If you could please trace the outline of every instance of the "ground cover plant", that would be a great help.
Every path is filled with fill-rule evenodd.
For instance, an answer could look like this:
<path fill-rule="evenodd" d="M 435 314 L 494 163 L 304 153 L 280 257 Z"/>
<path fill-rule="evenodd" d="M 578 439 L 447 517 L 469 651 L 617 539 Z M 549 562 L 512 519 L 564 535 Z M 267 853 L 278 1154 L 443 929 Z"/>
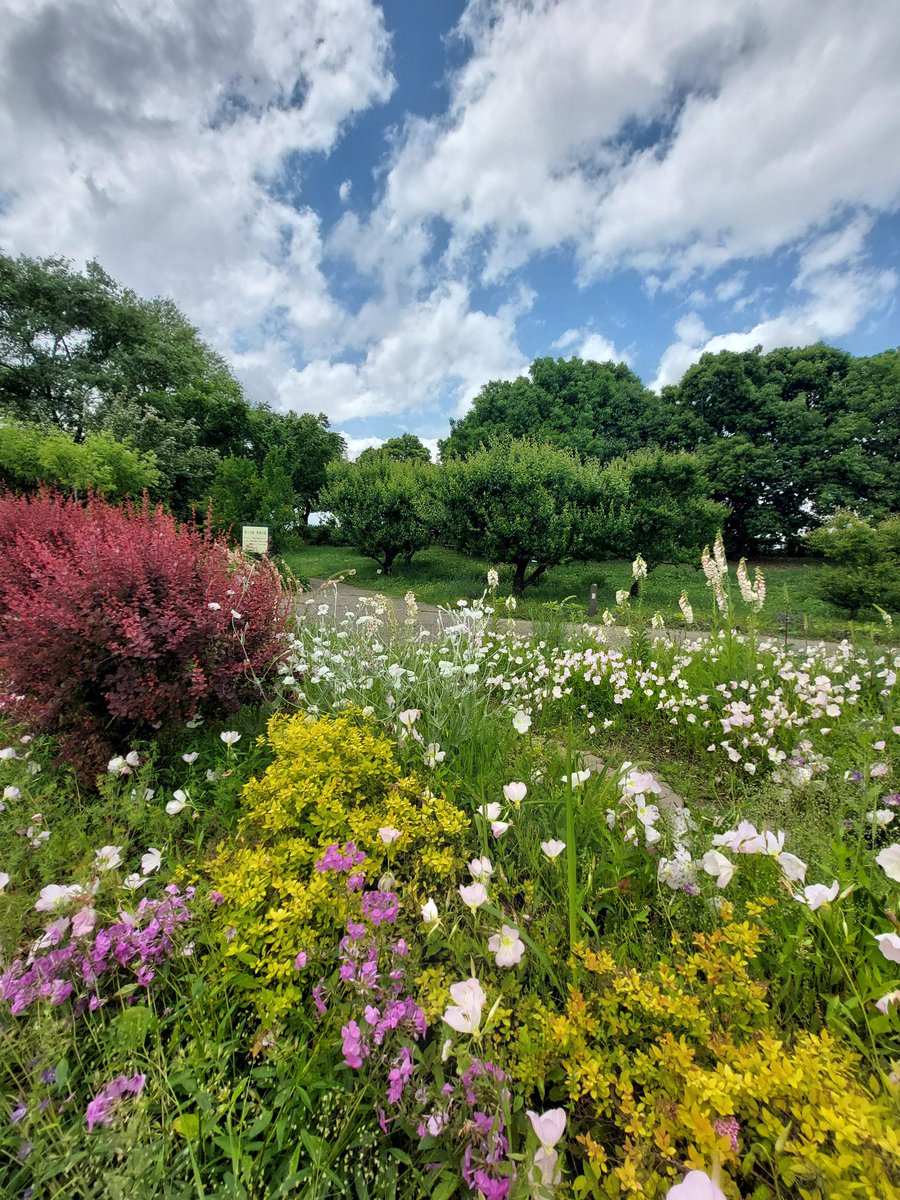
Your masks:
<path fill-rule="evenodd" d="M 688 596 L 678 638 L 659 637 L 636 559 L 614 615 L 631 629 L 625 645 L 606 643 L 602 628 L 573 629 L 554 641 L 519 634 L 496 576 L 447 612 L 442 634 L 420 629 L 412 595 L 400 617 L 376 595 L 336 622 L 328 593 L 296 597 L 297 618 L 251 704 L 181 720 L 166 739 L 123 740 L 94 783 L 73 777 L 49 736 L 34 736 L 8 705 L 2 717 L 0 1056 L 0 1154 L 10 1196 L 444 1197 L 668 1197 L 672 1200 L 900 1196 L 900 926 L 897 921 L 900 848 L 895 842 L 900 734 L 896 651 L 871 643 L 793 647 L 759 633 L 767 589 L 759 573 L 730 570 L 718 542 L 701 566 L 712 637 L 698 637 Z"/>

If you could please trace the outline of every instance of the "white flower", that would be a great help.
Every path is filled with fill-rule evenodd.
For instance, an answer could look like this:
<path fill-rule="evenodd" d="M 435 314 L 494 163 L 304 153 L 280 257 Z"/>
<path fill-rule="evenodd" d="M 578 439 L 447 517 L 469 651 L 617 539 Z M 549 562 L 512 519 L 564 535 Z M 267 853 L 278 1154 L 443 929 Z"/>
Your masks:
<path fill-rule="evenodd" d="M 150 847 L 142 856 L 141 861 L 141 872 L 146 876 L 151 874 L 161 866 L 162 852 L 158 849 Z"/>
<path fill-rule="evenodd" d="M 839 883 L 835 880 L 829 888 L 823 884 L 808 885 L 803 890 L 802 894 L 795 894 L 794 898 L 809 907 L 811 911 L 816 911 L 825 905 L 832 903 L 837 897 L 839 890 Z"/>
<path fill-rule="evenodd" d="M 425 904 L 420 907 L 421 916 L 424 924 L 431 925 L 437 922 L 439 918 L 439 914 L 437 906 L 434 900 L 429 897 Z"/>
<path fill-rule="evenodd" d="M 211 769 L 207 769 L 206 774 L 206 778 L 207 782 L 214 783 L 219 781 L 220 777 L 219 772 L 215 770 Z"/>
<path fill-rule="evenodd" d="M 391 826 L 379 827 L 378 833 L 380 838 L 385 845 L 390 845 L 401 836 L 401 831 Z"/>
<path fill-rule="evenodd" d="M 721 889 L 725 888 L 731 880 L 736 868 L 726 857 L 716 850 L 711 850 L 706 853 L 701 861 L 701 866 L 706 873 L 716 878 L 717 887 Z"/>
<path fill-rule="evenodd" d="M 885 848 L 877 855 L 875 860 L 889 878 L 895 882 L 900 882 L 900 845 L 895 843 Z"/>
<path fill-rule="evenodd" d="M 10 877 L 8 873 L 4 872 L 0 872 L 0 892 L 4 891 L 10 880 Z"/>
<path fill-rule="evenodd" d="M 407 729 L 411 729 L 414 724 L 421 716 L 421 711 L 417 709 L 408 709 L 398 714 L 398 722 Z"/>
<path fill-rule="evenodd" d="M 520 962 L 525 952 L 525 943 L 520 939 L 518 928 L 503 924 L 500 933 L 492 935 L 488 940 L 488 950 L 495 955 L 497 965 L 503 967 L 511 967 Z"/>
<path fill-rule="evenodd" d="M 498 839 L 506 833 L 511 826 L 511 823 L 500 821 L 495 821 L 491 823 L 491 831 L 494 838 Z"/>
<path fill-rule="evenodd" d="M 518 806 L 527 794 L 527 787 L 524 782 L 514 781 L 504 785 L 503 790 L 504 795 L 508 802 Z"/>
<path fill-rule="evenodd" d="M 0 750 L 0 760 L 10 760 L 15 759 L 17 755 L 15 747 L 5 747 Z"/>
<path fill-rule="evenodd" d="M 122 847 L 118 846 L 106 845 L 95 851 L 95 868 L 99 871 L 105 871 L 117 868 L 122 863 L 121 853 Z"/>
<path fill-rule="evenodd" d="M 137 873 L 131 873 L 123 879 L 121 887 L 126 890 L 136 890 L 148 881 Z"/>
<path fill-rule="evenodd" d="M 788 852 L 782 852 L 778 857 L 778 862 L 785 877 L 791 882 L 804 882 L 807 869 L 807 864 L 798 857 Z"/>
<path fill-rule="evenodd" d="M 463 901 L 472 911 L 484 904 L 487 900 L 487 892 L 484 884 L 477 882 L 470 885 L 460 885 L 458 890 Z"/>
<path fill-rule="evenodd" d="M 501 813 L 501 805 L 497 802 L 493 802 L 479 806 L 477 812 L 489 822 L 498 820 Z"/>
<path fill-rule="evenodd" d="M 626 605 L 628 603 L 630 595 L 629 591 L 625 589 L 621 589 L 616 591 L 615 597 L 617 605 L 622 606 Z"/>
<path fill-rule="evenodd" d="M 634 770 L 625 774 L 624 780 L 621 784 L 624 794 L 629 796 L 642 795 L 649 793 L 660 794 L 661 788 L 651 772 L 645 772 Z M 623 764 L 622 774 L 625 768 Z"/>
<path fill-rule="evenodd" d="M 198 752 L 194 752 L 186 753 L 182 755 L 183 761 L 189 765 L 194 763 L 199 756 Z"/>
<path fill-rule="evenodd" d="M 66 886 L 51 884 L 41 888 L 39 900 L 34 905 L 35 911 L 46 912 L 53 912 L 69 903 L 77 896 L 81 894 L 83 889 L 76 884 Z"/>
<path fill-rule="evenodd" d="M 125 761 L 128 766 L 135 768 L 140 767 L 140 759 L 137 751 L 131 750 L 125 757 Z"/>
<path fill-rule="evenodd" d="M 485 856 L 480 857 L 472 860 L 469 864 L 470 873 L 475 880 L 488 879 L 493 875 L 493 867 L 489 859 Z"/>
<path fill-rule="evenodd" d="M 177 815 L 186 807 L 188 800 L 186 793 L 179 789 L 173 793 L 174 799 L 168 802 L 165 810 L 168 815 Z"/>
<path fill-rule="evenodd" d="M 679 599 L 679 606 L 685 621 L 689 625 L 693 623 L 694 616 L 692 607 L 687 597 L 687 593 L 683 591 Z"/>
<path fill-rule="evenodd" d="M 894 933 L 884 933 L 879 935 L 875 935 L 875 940 L 879 943 L 879 948 L 884 957 L 890 961 L 895 962 L 900 962 L 900 937 Z"/>
<path fill-rule="evenodd" d="M 17 800 L 20 796 L 20 788 L 13 786 L 8 786 L 4 788 L 3 795 L 4 800 L 12 801 Z"/>
<path fill-rule="evenodd" d="M 572 776 L 562 776 L 562 782 L 569 784 L 572 789 L 579 787 L 589 779 L 591 772 L 589 768 L 582 770 L 573 772 Z"/>
<path fill-rule="evenodd" d="M 236 610 L 232 609 L 231 611 L 231 615 L 233 619 L 238 621 L 243 619 L 242 614 Z"/>
<path fill-rule="evenodd" d="M 894 820 L 896 814 L 891 809 L 882 809 L 868 812 L 866 815 L 867 820 L 874 823 L 879 828 L 884 828 Z"/>
<path fill-rule="evenodd" d="M 129 774 L 129 768 L 125 758 L 120 755 L 114 757 L 109 761 L 107 769 L 110 774 Z"/>
<path fill-rule="evenodd" d="M 532 722 L 532 718 L 523 711 L 519 709 L 516 713 L 513 719 L 513 726 L 517 732 L 524 735 L 530 729 Z"/>
<path fill-rule="evenodd" d="M 567 1119 L 564 1109 L 556 1108 L 539 1115 L 530 1110 L 526 1110 L 526 1114 L 541 1145 L 546 1150 L 552 1150 L 561 1139 L 565 1130 Z"/>
<path fill-rule="evenodd" d="M 724 1193 L 712 1179 L 704 1172 L 697 1170 L 691 1170 L 682 1182 L 670 1188 L 666 1195 L 665 1200 L 726 1200 Z"/>
<path fill-rule="evenodd" d="M 646 579 L 648 571 L 647 563 L 639 553 L 632 564 L 632 576 L 635 581 Z"/>
<path fill-rule="evenodd" d="M 887 1014 L 890 1007 L 900 1002 L 900 991 L 895 990 L 882 997 L 876 1002 L 876 1006 L 883 1014 Z"/>
<path fill-rule="evenodd" d="M 541 849 L 543 853 L 548 859 L 553 860 L 557 858 L 566 847 L 566 843 L 560 840 L 552 839 L 541 843 Z"/>
<path fill-rule="evenodd" d="M 535 1152 L 531 1177 L 531 1183 L 536 1189 L 540 1189 L 540 1194 L 545 1194 L 546 1189 L 552 1189 L 558 1187 L 562 1180 L 562 1174 L 558 1164 L 559 1155 L 557 1151 L 541 1147 Z"/>
<path fill-rule="evenodd" d="M 496 569 L 492 568 L 487 571 L 487 581 L 489 589 L 494 590 L 499 586 L 499 575 Z"/>
<path fill-rule="evenodd" d="M 211 611 L 220 611 L 222 606 L 216 602 L 208 602 L 207 608 Z"/>
<path fill-rule="evenodd" d="M 221 740 L 228 746 L 232 746 L 240 740 L 241 734 L 236 731 L 224 731 L 219 734 Z"/>
<path fill-rule="evenodd" d="M 872 778 L 882 778 L 888 775 L 889 771 L 888 763 L 878 763 L 871 766 L 869 773 Z"/>
<path fill-rule="evenodd" d="M 446 756 L 446 752 L 442 751 L 439 743 L 428 743 L 424 760 L 426 766 L 432 769 L 445 760 Z"/>
<path fill-rule="evenodd" d="M 478 980 L 472 977 L 467 980 L 450 985 L 450 994 L 454 1004 L 446 1008 L 442 1020 L 459 1033 L 475 1033 L 479 1027 L 483 1010 L 487 997 Z"/>

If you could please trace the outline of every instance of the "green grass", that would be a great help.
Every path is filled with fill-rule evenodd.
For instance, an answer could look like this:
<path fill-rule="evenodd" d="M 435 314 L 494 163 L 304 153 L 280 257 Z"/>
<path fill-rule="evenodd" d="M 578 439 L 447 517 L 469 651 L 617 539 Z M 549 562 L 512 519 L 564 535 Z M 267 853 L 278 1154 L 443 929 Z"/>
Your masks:
<path fill-rule="evenodd" d="M 306 578 L 325 578 L 356 571 L 346 582 L 400 598 L 411 589 L 420 601 L 447 606 L 460 598 L 480 596 L 486 584 L 486 573 L 491 564 L 439 546 L 417 553 L 411 564 L 397 564 L 389 577 L 378 572 L 377 564 L 349 547 L 322 545 L 284 554 L 284 558 L 295 573 Z M 879 620 L 851 623 L 844 614 L 815 595 L 815 578 L 821 567 L 817 560 L 773 559 L 757 562 L 766 575 L 768 590 L 765 608 L 757 624 L 765 632 L 796 637 L 810 636 L 837 639 L 849 635 L 871 634 L 880 637 L 888 632 Z M 623 559 L 600 562 L 576 561 L 551 569 L 519 602 L 517 615 L 527 619 L 546 619 L 549 605 L 572 599 L 573 610 L 586 608 L 592 583 L 597 583 L 599 611 L 614 607 L 616 590 L 631 586 L 631 563 Z M 660 566 L 651 573 L 644 586 L 644 608 L 649 613 L 660 611 L 668 624 L 683 626 L 677 599 L 686 590 L 699 626 L 709 626 L 711 596 L 700 567 L 685 566 Z M 512 569 L 500 566 L 500 593 L 505 596 L 511 589 Z"/>

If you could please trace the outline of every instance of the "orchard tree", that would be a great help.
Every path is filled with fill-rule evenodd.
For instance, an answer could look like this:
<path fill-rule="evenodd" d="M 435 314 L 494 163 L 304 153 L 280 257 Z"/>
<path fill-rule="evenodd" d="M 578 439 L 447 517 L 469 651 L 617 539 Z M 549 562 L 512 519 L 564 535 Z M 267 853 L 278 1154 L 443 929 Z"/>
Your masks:
<path fill-rule="evenodd" d="M 538 581 L 548 569 L 573 558 L 588 557 L 603 537 L 609 537 L 608 525 L 613 518 L 615 505 L 608 496 L 605 508 L 600 487 L 600 467 L 593 462 L 583 462 L 575 453 L 526 438 L 507 441 L 497 440 L 462 459 L 450 459 L 443 468 L 442 495 L 445 511 L 444 528 L 456 546 L 489 562 L 511 564 L 514 569 L 513 590 L 517 595 Z"/>
<path fill-rule="evenodd" d="M 342 436 L 329 428 L 328 418 L 323 414 L 276 413 L 263 405 L 251 412 L 251 434 L 254 456 L 258 469 L 264 473 L 266 460 L 274 454 L 280 456 L 281 468 L 287 471 L 295 497 L 295 502 L 304 525 L 308 520 L 309 514 L 320 507 L 320 494 L 326 483 L 328 464 L 342 458 L 346 450 L 346 444 Z"/>
<path fill-rule="evenodd" d="M 385 574 L 389 574 L 398 556 L 409 562 L 417 551 L 427 548 L 433 540 L 438 526 L 438 510 L 436 492 L 436 468 L 429 464 L 377 456 L 364 461 L 332 463 L 328 470 L 328 482 L 322 497 L 322 505 L 333 514 L 344 536 L 360 553 L 377 561 Z"/>
<path fill-rule="evenodd" d="M 710 486 L 697 457 L 686 453 L 675 454 L 655 449 L 647 449 L 613 461 L 603 471 L 602 487 L 619 519 L 609 526 L 613 541 L 605 549 L 633 560 L 640 554 L 650 570 L 664 563 L 676 564 L 696 559 L 704 545 L 712 542 L 728 514 L 727 507 L 709 498 Z"/>

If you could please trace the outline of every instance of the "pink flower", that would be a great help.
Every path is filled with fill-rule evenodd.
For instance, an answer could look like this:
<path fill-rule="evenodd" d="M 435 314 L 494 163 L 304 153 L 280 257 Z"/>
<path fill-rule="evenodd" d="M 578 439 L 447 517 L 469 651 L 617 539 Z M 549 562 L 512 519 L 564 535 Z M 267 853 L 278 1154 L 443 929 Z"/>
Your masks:
<path fill-rule="evenodd" d="M 488 949 L 495 954 L 497 966 L 510 967 L 519 963 L 525 952 L 525 943 L 520 939 L 518 928 L 504 924 L 500 933 L 491 936 L 488 943 Z"/>
<path fill-rule="evenodd" d="M 694 1170 L 689 1172 L 682 1182 L 669 1189 L 666 1195 L 666 1200 L 726 1200 L 725 1195 L 715 1182 L 705 1172 Z"/>

